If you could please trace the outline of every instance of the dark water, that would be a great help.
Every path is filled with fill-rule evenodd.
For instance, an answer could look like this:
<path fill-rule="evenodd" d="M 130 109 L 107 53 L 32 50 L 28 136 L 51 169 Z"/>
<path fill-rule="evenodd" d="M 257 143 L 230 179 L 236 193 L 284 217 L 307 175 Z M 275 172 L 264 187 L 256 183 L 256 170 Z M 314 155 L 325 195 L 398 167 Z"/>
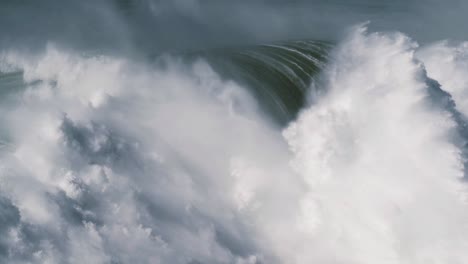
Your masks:
<path fill-rule="evenodd" d="M 328 53 L 332 46 L 328 42 L 310 41 L 290 41 L 290 42 L 233 49 L 216 50 L 205 54 L 205 58 L 213 65 L 214 69 L 223 76 L 239 82 L 248 86 L 269 113 L 273 115 L 275 119 L 283 125 L 294 119 L 299 110 L 303 107 L 309 98 L 311 84 L 326 64 Z"/>

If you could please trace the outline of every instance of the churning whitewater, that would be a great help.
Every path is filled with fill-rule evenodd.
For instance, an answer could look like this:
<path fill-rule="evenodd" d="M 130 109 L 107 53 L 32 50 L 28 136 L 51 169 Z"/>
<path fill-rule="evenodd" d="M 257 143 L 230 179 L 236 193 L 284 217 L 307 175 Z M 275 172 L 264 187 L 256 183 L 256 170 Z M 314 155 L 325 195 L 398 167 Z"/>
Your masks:
<path fill-rule="evenodd" d="M 174 58 L 166 58 L 165 68 L 106 56 L 87 56 L 49 46 L 41 56 L 29 56 L 12 50 L 1 53 L 2 116 L 1 181 L 1 255 L 4 263 L 396 263 L 468 263 L 468 210 L 464 172 L 465 122 L 468 77 L 463 74 L 468 64 L 468 46 L 439 43 L 420 48 L 414 41 L 401 33 L 368 33 L 360 26 L 333 51 L 319 81 L 310 89 L 323 91 L 284 130 L 265 118 L 249 91 L 235 82 L 223 79 L 202 59 L 187 65 Z"/>
<path fill-rule="evenodd" d="M 335 45 L 325 42 L 299 41 L 236 49 L 224 57 L 208 51 L 189 55 L 177 54 L 158 56 L 153 60 L 139 60 L 119 55 L 88 53 L 50 43 L 40 52 L 26 52 L 21 48 L 2 48 L 0 55 L 0 263 L 160 263 L 183 264 L 219 263 L 248 264 L 260 263 L 383 264 L 468 264 L 468 192 L 466 180 L 468 169 L 468 43 L 437 42 L 420 45 L 409 36 L 398 32 L 369 32 L 366 24 L 351 29 L 346 38 Z"/>

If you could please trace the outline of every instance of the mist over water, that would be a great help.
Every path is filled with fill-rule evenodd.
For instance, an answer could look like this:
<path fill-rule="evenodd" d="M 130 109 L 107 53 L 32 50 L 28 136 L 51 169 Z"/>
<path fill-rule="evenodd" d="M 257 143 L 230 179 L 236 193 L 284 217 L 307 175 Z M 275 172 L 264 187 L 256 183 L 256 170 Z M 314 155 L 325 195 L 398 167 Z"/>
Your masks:
<path fill-rule="evenodd" d="M 200 50 L 223 46 L 233 46 L 299 39 L 328 40 L 335 41 L 340 40 L 343 34 L 349 26 L 366 21 L 372 21 L 370 28 L 377 31 L 398 30 L 410 35 L 418 41 L 426 43 L 446 39 L 465 40 L 467 36 L 465 15 L 468 10 L 468 2 L 461 0 L 396 0 L 392 1 L 358 0 L 296 0 L 292 1 L 268 0 L 243 0 L 239 1 L 223 0 L 86 0 L 82 1 L 74 0 L 46 0 L 39 2 L 32 0 L 3 0 L 0 10 L 0 29 L 2 33 L 0 40 L 0 47 L 12 46 L 30 50 L 42 49 L 50 42 L 69 48 L 119 54 L 141 54 L 145 55 L 177 50 Z"/>
<path fill-rule="evenodd" d="M 0 236 L 0 263 L 229 263 L 420 264 L 435 263 L 468 264 L 467 144 L 468 86 L 468 44 L 460 40 L 468 39 L 460 25 L 467 21 L 459 16 L 467 7 L 463 1 L 450 0 L 443 5 L 434 1 L 290 1 L 149 1 L 44 1 L 40 3 L 25 0 L 0 3 Z"/>

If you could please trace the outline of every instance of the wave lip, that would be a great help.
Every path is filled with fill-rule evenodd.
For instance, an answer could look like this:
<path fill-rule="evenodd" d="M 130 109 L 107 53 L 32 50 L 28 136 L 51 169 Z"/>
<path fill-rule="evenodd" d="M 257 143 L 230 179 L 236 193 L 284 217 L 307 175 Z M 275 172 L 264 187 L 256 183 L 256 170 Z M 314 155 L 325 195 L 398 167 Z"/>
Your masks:
<path fill-rule="evenodd" d="M 319 76 L 326 63 L 332 44 L 327 42 L 306 40 L 292 41 L 282 43 L 232 49 L 225 49 L 205 54 L 208 61 L 221 76 L 232 79 L 248 87 L 268 114 L 274 117 L 274 120 L 284 125 L 295 118 L 300 109 L 304 107 L 311 99 L 314 92 L 320 95 L 320 91 L 311 88 L 311 84 L 315 82 Z"/>

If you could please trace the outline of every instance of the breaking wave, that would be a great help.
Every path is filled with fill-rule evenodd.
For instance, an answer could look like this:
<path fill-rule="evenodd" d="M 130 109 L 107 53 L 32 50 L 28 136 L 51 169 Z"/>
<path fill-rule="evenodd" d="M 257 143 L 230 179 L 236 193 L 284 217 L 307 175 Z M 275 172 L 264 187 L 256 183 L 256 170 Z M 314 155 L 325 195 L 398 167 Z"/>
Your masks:
<path fill-rule="evenodd" d="M 341 263 L 468 263 L 468 213 L 465 174 L 467 146 L 466 139 L 468 45 L 442 42 L 421 47 L 403 33 L 368 33 L 365 26 L 358 26 L 342 41 L 333 47 L 327 42 L 302 41 L 165 56 L 144 62 L 116 56 L 83 54 L 51 45 L 38 56 L 11 49 L 0 52 L 0 233 L 0 261 L 8 263 Z"/>

